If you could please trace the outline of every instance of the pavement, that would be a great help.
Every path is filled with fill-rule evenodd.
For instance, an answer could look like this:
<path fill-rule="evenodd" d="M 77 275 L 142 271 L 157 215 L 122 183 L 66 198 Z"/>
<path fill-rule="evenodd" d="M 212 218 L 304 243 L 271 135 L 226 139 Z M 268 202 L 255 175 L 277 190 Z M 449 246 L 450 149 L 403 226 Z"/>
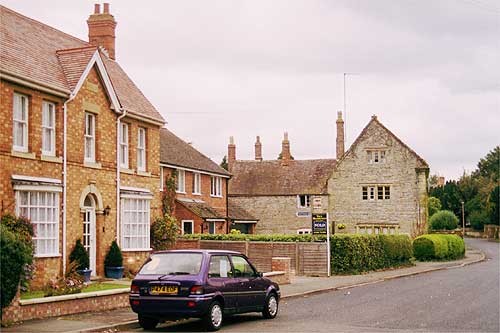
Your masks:
<path fill-rule="evenodd" d="M 280 286 L 283 299 L 297 298 L 330 291 L 347 289 L 381 282 L 393 279 L 440 270 L 459 268 L 485 260 L 485 254 L 479 250 L 467 249 L 465 258 L 460 260 L 443 262 L 416 262 L 415 266 L 373 272 L 357 275 L 337 275 L 329 277 L 308 277 L 298 276 L 293 279 L 291 284 Z M 114 310 L 94 312 L 50 318 L 41 320 L 30 320 L 17 325 L 1 329 L 2 332 L 100 332 L 104 331 L 113 332 L 117 330 L 127 330 L 127 328 L 138 328 L 137 315 L 128 307 Z"/>

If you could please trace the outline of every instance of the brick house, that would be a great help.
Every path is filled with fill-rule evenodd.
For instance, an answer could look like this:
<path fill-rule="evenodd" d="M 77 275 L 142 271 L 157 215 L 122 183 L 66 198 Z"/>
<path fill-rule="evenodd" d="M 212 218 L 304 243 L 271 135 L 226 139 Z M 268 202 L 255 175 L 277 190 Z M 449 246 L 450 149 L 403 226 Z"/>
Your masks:
<path fill-rule="evenodd" d="M 262 160 L 262 144 L 258 136 L 255 145 L 255 160 L 236 160 L 236 147 L 232 138 L 228 147 L 228 159 L 229 171 L 234 175 L 229 183 L 229 204 L 242 207 L 259 220 L 254 232 L 262 234 L 277 233 L 294 233 L 302 234 L 311 232 L 311 212 L 323 213 L 328 211 L 328 200 L 327 183 L 337 161 L 332 159 L 294 160 L 290 152 L 290 142 L 286 132 L 282 143 L 281 160 Z"/>
<path fill-rule="evenodd" d="M 237 160 L 234 142 L 230 140 L 228 151 L 229 171 L 234 175 L 229 183 L 229 202 L 243 207 L 251 214 L 260 220 L 256 229 L 256 233 L 308 233 L 311 229 L 311 213 L 328 211 L 333 233 L 404 233 L 414 236 L 424 232 L 427 224 L 427 180 L 429 168 L 428 164 L 390 131 L 374 116 L 355 141 L 347 152 L 344 152 L 344 122 L 339 111 L 337 122 L 337 134 L 336 145 L 337 159 L 295 160 L 291 158 L 289 141 L 286 132 L 282 145 L 281 160 L 262 160 L 262 145 L 258 136 L 255 145 L 255 160 Z M 339 224 L 345 225 L 345 229 L 338 229 Z"/>
<path fill-rule="evenodd" d="M 116 22 L 109 11 L 109 4 L 105 4 L 102 13 L 100 5 L 95 5 L 94 13 L 88 18 L 89 42 L 81 40 L 1 6 L 0 91 L 1 95 L 0 116 L 0 197 L 3 213 L 13 213 L 30 218 L 35 230 L 36 277 L 31 286 L 36 288 L 44 284 L 48 279 L 61 275 L 68 265 L 68 257 L 77 239 L 81 239 L 90 255 L 90 265 L 94 276 L 104 276 L 103 261 L 112 241 L 116 239 L 123 251 L 125 267 L 135 270 L 150 252 L 149 228 L 152 217 L 160 213 L 160 198 L 158 194 L 160 147 L 160 130 L 165 120 L 123 70 L 115 59 L 115 32 Z"/>
<path fill-rule="evenodd" d="M 172 176 L 175 183 L 175 202 L 173 216 L 179 221 L 181 234 L 201 233 L 220 234 L 228 233 L 232 229 L 238 229 L 248 233 L 253 231 L 252 227 L 257 221 L 246 210 L 234 205 L 228 206 L 227 193 L 227 183 L 231 174 L 167 129 L 163 128 L 160 132 L 160 141 L 161 151 L 160 155 L 161 181 L 160 190 L 163 190 L 168 178 Z"/>

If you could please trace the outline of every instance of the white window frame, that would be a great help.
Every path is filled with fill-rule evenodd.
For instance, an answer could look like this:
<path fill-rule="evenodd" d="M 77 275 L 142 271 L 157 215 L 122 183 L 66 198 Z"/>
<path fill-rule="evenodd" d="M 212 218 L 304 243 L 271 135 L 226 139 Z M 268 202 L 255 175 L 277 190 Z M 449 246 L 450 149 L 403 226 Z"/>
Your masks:
<path fill-rule="evenodd" d="M 190 223 L 191 225 L 191 229 L 193 234 L 194 232 L 194 220 L 182 220 L 181 223 L 181 231 L 183 236 L 185 233 L 184 227 L 184 223 Z"/>
<path fill-rule="evenodd" d="M 176 172 L 176 192 L 179 193 L 186 193 L 185 190 L 185 170 L 177 169 Z"/>
<path fill-rule="evenodd" d="M 383 184 L 381 185 L 366 185 L 362 186 L 362 200 L 365 201 L 381 201 L 390 200 L 391 196 L 391 185 Z"/>
<path fill-rule="evenodd" d="M 150 204 L 151 198 L 129 197 L 122 197 L 121 200 L 120 210 L 121 218 L 121 246 L 123 251 L 150 251 L 150 228 L 151 224 L 150 213 Z"/>
<path fill-rule="evenodd" d="M 95 125 L 96 123 L 95 118 L 96 118 L 95 114 L 89 112 L 85 112 L 84 144 L 84 161 L 94 163 L 96 159 L 95 156 L 96 147 L 95 130 Z M 90 147 L 90 151 L 87 151 L 88 146 L 87 145 L 87 141 L 91 141 Z"/>
<path fill-rule="evenodd" d="M 194 172 L 196 173 L 193 173 L 193 190 L 192 194 L 199 195 L 201 195 L 201 175 L 202 174 Z"/>
<path fill-rule="evenodd" d="M 30 219 L 31 223 L 34 225 L 35 233 L 33 237 L 33 243 L 35 247 L 35 257 L 54 257 L 59 256 L 59 192 L 49 191 L 27 190 L 15 190 L 16 206 L 16 215 L 25 217 Z M 22 199 L 23 193 L 26 193 L 26 202 L 22 204 Z M 43 196 L 46 202 L 39 202 Z M 51 220 L 48 215 L 52 216 Z M 31 198 L 36 197 L 36 200 Z M 49 195 L 51 199 L 49 201 Z"/>
<path fill-rule="evenodd" d="M 297 195 L 297 207 L 300 208 L 310 208 L 310 199 L 311 199 L 310 195 Z M 305 201 L 305 205 L 302 205 L 301 202 L 301 197 L 304 197 Z"/>
<path fill-rule="evenodd" d="M 138 171 L 146 171 L 146 129 L 141 127 L 138 128 L 137 150 L 137 167 Z M 142 140 L 142 145 L 141 143 Z"/>
<path fill-rule="evenodd" d="M 211 191 L 210 196 L 213 197 L 222 197 L 222 178 L 220 177 L 215 176 L 211 176 Z"/>
<path fill-rule="evenodd" d="M 55 156 L 55 143 L 56 121 L 56 114 L 55 103 L 47 101 L 43 101 L 42 104 L 42 155 Z M 46 138 L 46 132 L 50 138 L 50 145 L 49 150 L 45 149 L 47 145 Z M 52 120 L 51 124 L 48 120 Z"/>
<path fill-rule="evenodd" d="M 29 100 L 28 96 L 18 93 L 14 93 L 13 98 L 13 140 L 12 147 L 14 151 L 24 152 L 28 152 L 29 111 Z M 22 129 L 21 138 L 18 137 L 17 126 L 15 125 L 20 125 Z M 22 140 L 22 145 L 17 145 L 16 143 Z M 19 118 L 16 113 L 21 113 Z"/>
<path fill-rule="evenodd" d="M 371 164 L 382 164 L 386 162 L 386 157 L 387 153 L 385 149 L 369 149 L 371 150 L 367 150 L 368 158 L 368 163 Z"/>
<path fill-rule="evenodd" d="M 120 126 L 120 131 L 119 135 L 120 139 L 120 167 L 123 168 L 128 169 L 129 165 L 129 155 L 128 124 L 121 121 Z"/>

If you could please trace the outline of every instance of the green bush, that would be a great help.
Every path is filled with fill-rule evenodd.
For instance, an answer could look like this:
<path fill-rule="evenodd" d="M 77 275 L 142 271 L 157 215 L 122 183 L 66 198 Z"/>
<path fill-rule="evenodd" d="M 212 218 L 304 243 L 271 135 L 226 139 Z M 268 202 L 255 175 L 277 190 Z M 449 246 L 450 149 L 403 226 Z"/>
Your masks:
<path fill-rule="evenodd" d="M 489 223 L 489 215 L 487 211 L 474 211 L 469 215 L 469 219 L 470 223 L 474 230 L 484 231 L 484 225 Z"/>
<path fill-rule="evenodd" d="M 250 241 L 273 242 L 311 242 L 312 240 L 319 241 L 325 241 L 327 236 L 313 236 L 309 234 L 303 235 L 281 234 L 266 234 L 268 235 L 242 234 L 232 233 L 230 234 L 190 234 L 181 236 L 184 239 L 215 240 L 226 241 Z"/>
<path fill-rule="evenodd" d="M 89 256 L 82 243 L 81 244 L 81 239 L 77 239 L 75 246 L 70 254 L 69 258 L 70 262 L 75 262 L 76 264 L 76 269 L 78 270 L 82 270 L 89 269 L 90 265 L 90 263 Z"/>
<path fill-rule="evenodd" d="M 107 254 L 105 258 L 104 265 L 107 267 L 122 267 L 123 265 L 123 258 L 122 253 L 116 241 L 113 241 Z"/>
<path fill-rule="evenodd" d="M 152 224 L 150 230 L 150 235 L 152 248 L 157 251 L 160 250 L 165 250 L 169 248 L 173 244 L 174 244 L 178 234 L 179 227 L 176 219 L 167 213 L 161 217 L 157 217 Z"/>
<path fill-rule="evenodd" d="M 412 256 L 412 248 L 410 238 L 405 235 L 334 235 L 331 239 L 331 264 L 333 272 L 342 274 L 349 273 L 356 273 L 409 264 Z"/>
<path fill-rule="evenodd" d="M 447 210 L 439 211 L 432 216 L 429 221 L 431 230 L 453 230 L 457 228 L 458 224 L 458 219 L 453 212 Z"/>
<path fill-rule="evenodd" d="M 428 216 L 431 217 L 437 212 L 441 210 L 442 207 L 440 199 L 432 196 L 431 195 L 428 199 Z"/>
<path fill-rule="evenodd" d="M 27 246 L 23 240 L 16 234 L 11 231 L 4 225 L 0 223 L 0 261 L 1 265 L 0 276 L 0 300 L 2 309 L 6 307 L 11 303 L 17 292 L 24 266 L 32 263 L 33 257 L 32 248 Z"/>
<path fill-rule="evenodd" d="M 438 234 L 429 234 L 420 236 L 414 239 L 413 244 L 413 251 L 416 259 L 423 261 L 428 260 L 437 260 L 454 259 L 463 258 L 465 251 L 465 244 L 462 238 L 456 235 Z"/>

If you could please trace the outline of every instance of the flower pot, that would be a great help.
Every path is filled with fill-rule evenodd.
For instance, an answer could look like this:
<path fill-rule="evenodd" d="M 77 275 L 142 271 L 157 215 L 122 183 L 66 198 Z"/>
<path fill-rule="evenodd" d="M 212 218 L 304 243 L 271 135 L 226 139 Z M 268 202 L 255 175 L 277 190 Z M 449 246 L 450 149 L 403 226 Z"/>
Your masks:
<path fill-rule="evenodd" d="M 91 275 L 92 270 L 90 269 L 85 269 L 83 270 L 77 270 L 78 273 L 84 277 L 84 282 L 89 284 Z"/>
<path fill-rule="evenodd" d="M 123 276 L 124 267 L 123 266 L 119 267 L 106 266 L 105 269 L 105 273 L 106 277 L 116 279 L 121 279 Z"/>

